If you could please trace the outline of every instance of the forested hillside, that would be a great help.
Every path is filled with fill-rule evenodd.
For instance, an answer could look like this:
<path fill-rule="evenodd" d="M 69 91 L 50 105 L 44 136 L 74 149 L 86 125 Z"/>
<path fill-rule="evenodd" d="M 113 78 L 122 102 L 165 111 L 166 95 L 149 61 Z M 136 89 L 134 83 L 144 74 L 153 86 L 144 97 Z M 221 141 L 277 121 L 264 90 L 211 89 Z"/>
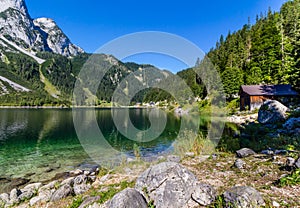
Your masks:
<path fill-rule="evenodd" d="M 240 30 L 228 33 L 226 37 L 222 35 L 213 48 L 206 54 L 211 61 L 221 76 L 225 91 L 229 100 L 238 94 L 240 86 L 244 84 L 291 84 L 295 89 L 300 90 L 300 0 L 293 0 L 285 3 L 279 12 L 268 11 L 257 16 L 255 23 L 248 22 Z M 10 84 L 0 79 L 0 105 L 43 105 L 47 104 L 54 105 L 71 104 L 72 93 L 77 76 L 83 65 L 91 55 L 82 52 L 76 56 L 69 57 L 49 52 L 39 52 L 35 55 L 46 61 L 40 65 L 35 60 L 6 43 L 9 47 L 0 46 L 1 51 L 0 56 L 0 75 L 31 90 L 30 92 L 20 91 L 12 88 Z M 169 72 L 160 70 L 150 65 L 141 65 L 133 63 L 123 63 L 109 55 L 98 54 L 103 61 L 114 60 L 113 68 L 104 77 L 99 87 L 96 95 L 100 101 L 110 101 L 115 90 L 126 76 L 134 72 L 134 79 L 139 83 L 148 86 L 150 81 L 159 82 L 171 75 Z M 205 98 L 207 93 L 200 77 L 191 69 L 186 69 L 176 74 L 184 80 L 193 92 L 195 97 Z M 172 96 L 165 91 L 151 88 L 137 94 L 132 100 L 133 102 L 172 100 Z M 145 77 L 145 68 L 154 68 L 154 73 Z"/>
<path fill-rule="evenodd" d="M 207 56 L 220 74 L 227 97 L 230 101 L 238 93 L 241 85 L 268 84 L 291 84 L 296 90 L 300 91 L 300 0 L 289 1 L 282 5 L 280 12 L 273 12 L 270 10 L 264 14 L 257 15 L 255 24 L 251 24 L 250 21 L 239 30 L 234 32 L 229 32 L 225 38 L 222 34 L 220 39 L 212 49 L 207 54 Z M 187 69 L 177 73 L 182 78 L 186 81 L 196 96 L 202 98 L 206 96 L 206 91 L 199 76 L 195 73 L 193 69 Z"/>
<path fill-rule="evenodd" d="M 280 11 L 275 13 L 270 10 L 266 14 L 262 14 L 256 18 L 256 23 L 252 25 L 249 21 L 241 30 L 234 32 L 229 32 L 225 38 L 221 36 L 215 47 L 207 54 L 221 75 L 225 90 L 229 97 L 237 93 L 241 84 L 279 84 L 288 83 L 293 85 L 293 87 L 300 89 L 300 0 L 287 1 L 282 7 Z"/>

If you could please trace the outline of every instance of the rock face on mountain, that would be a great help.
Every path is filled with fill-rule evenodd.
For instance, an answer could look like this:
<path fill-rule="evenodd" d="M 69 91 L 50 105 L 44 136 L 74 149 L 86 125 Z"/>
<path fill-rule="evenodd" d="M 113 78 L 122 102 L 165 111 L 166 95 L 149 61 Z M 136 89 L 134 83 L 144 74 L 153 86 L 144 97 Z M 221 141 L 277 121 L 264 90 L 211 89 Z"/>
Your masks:
<path fill-rule="evenodd" d="M 38 28 L 39 28 L 42 34 L 44 34 L 44 39 L 45 37 L 46 44 L 52 51 L 52 52 L 60 54 L 65 56 L 69 56 L 78 55 L 79 53 L 83 53 L 83 50 L 77 46 L 75 46 L 63 32 L 56 24 L 52 19 L 46 18 L 39 18 L 34 20 L 34 25 Z"/>
<path fill-rule="evenodd" d="M 35 20 L 32 19 L 29 14 L 24 0 L 0 0 L 0 34 L 13 43 L 22 48 L 33 53 L 40 51 L 47 51 L 52 52 L 66 56 L 74 56 L 84 52 L 83 50 L 77 46 L 74 45 L 56 24 L 54 21 L 48 18 L 39 18 Z M 6 41 L 0 38 L 0 45 L 2 50 L 9 51 L 13 50 Z"/>

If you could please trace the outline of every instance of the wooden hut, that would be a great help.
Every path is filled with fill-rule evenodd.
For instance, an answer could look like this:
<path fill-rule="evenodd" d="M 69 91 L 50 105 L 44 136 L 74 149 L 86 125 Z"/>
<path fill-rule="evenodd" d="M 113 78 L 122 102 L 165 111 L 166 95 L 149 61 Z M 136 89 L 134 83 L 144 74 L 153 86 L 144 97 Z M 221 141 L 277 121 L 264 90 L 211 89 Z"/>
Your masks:
<path fill-rule="evenodd" d="M 287 103 L 288 102 L 293 98 L 297 97 L 298 93 L 294 90 L 293 90 L 291 85 L 242 85 L 239 92 L 240 96 L 240 109 L 243 110 L 247 109 L 249 110 L 253 110 L 258 108 L 262 105 L 264 101 L 272 99 L 273 100 L 277 100 L 283 103 Z"/>

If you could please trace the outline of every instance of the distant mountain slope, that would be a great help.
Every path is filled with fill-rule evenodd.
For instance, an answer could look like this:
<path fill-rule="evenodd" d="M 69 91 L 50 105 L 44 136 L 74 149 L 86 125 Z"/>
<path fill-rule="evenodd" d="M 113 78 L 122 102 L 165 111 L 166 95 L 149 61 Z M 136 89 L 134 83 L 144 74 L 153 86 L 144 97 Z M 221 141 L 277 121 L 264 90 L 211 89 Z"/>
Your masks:
<path fill-rule="evenodd" d="M 39 63 L 40 64 L 44 63 L 46 61 L 34 55 L 36 54 L 32 52 L 30 52 L 20 47 L 14 43 L 6 39 L 4 36 L 0 35 L 0 37 L 2 44 L 3 44 L 8 47 L 14 47 L 12 48 L 16 51 L 14 52 L 20 52 L 29 56 Z"/>

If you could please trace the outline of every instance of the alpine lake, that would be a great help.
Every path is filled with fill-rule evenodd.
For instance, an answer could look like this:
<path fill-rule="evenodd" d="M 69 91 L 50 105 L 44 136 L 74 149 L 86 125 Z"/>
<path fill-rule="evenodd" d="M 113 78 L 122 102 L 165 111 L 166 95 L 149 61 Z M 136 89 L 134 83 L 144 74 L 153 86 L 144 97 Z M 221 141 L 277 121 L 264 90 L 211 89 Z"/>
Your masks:
<path fill-rule="evenodd" d="M 44 182 L 53 178 L 56 174 L 71 171 L 77 169 L 86 169 L 96 165 L 107 155 L 111 158 L 107 152 L 116 152 L 123 157 L 130 158 L 134 158 L 135 145 L 139 147 L 140 154 L 142 158 L 152 158 L 160 155 L 171 154 L 173 150 L 173 144 L 178 136 L 183 118 L 172 113 L 158 112 L 153 114 L 149 117 L 151 109 L 136 108 L 128 109 L 130 120 L 137 130 L 144 131 L 151 127 L 150 117 L 156 121 L 166 120 L 164 128 L 161 134 L 156 138 L 150 141 L 144 142 L 139 142 L 129 139 L 120 132 L 116 126 L 112 114 L 112 109 L 108 108 L 102 109 L 77 109 L 72 111 L 72 109 L 0 109 L 0 193 L 8 191 L 13 180 L 18 179 L 25 179 L 31 182 Z M 95 151 L 91 151 L 86 147 L 85 142 L 82 136 L 77 136 L 83 133 L 91 141 L 95 141 L 99 140 L 99 131 L 94 131 L 80 132 L 74 123 L 74 112 L 83 115 L 84 119 L 77 121 L 77 125 L 87 126 L 91 125 L 85 119 L 94 116 L 98 127 L 110 149 L 105 147 L 107 151 L 100 155 L 94 154 L 103 151 L 97 148 L 98 143 L 92 144 Z M 197 118 L 203 132 L 207 131 L 207 124 L 199 119 L 199 115 Z M 188 119 L 188 125 L 195 125 L 195 119 Z M 115 111 L 122 114 L 125 109 L 116 109 Z"/>

